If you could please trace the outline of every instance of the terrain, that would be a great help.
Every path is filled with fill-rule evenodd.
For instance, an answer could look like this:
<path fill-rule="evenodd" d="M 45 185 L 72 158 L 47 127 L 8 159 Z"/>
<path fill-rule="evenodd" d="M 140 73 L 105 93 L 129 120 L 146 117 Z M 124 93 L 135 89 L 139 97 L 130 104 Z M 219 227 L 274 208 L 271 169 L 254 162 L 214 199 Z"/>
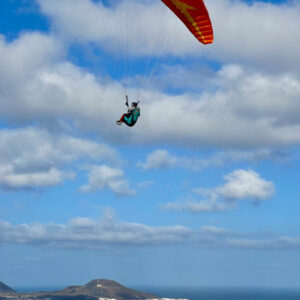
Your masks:
<path fill-rule="evenodd" d="M 157 299 L 160 297 L 146 293 L 127 288 L 115 281 L 104 279 L 96 279 L 91 281 L 85 285 L 81 286 L 69 286 L 62 290 L 51 292 L 42 292 L 22 293 L 18 293 L 0 281 L 0 300 L 7 299 L 37 299 L 72 300 L 93 300 L 101 298 L 114 299 L 126 300 L 131 299 Z"/>

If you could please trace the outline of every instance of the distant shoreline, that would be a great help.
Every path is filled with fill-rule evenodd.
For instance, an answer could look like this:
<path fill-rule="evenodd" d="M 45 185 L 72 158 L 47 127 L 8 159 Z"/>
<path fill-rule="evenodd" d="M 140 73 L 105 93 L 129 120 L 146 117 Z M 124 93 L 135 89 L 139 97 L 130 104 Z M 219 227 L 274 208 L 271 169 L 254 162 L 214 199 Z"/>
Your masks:
<path fill-rule="evenodd" d="M 140 285 L 136 286 L 128 286 L 128 288 L 138 290 L 142 290 L 146 292 L 151 293 L 155 291 L 183 291 L 187 290 L 200 291 L 208 291 L 212 290 L 217 291 L 283 291 L 300 292 L 300 287 L 210 287 L 204 286 L 206 287 L 193 286 L 187 287 L 165 286 L 149 286 Z M 66 287 L 62 285 L 60 286 L 48 286 L 16 287 L 12 287 L 16 292 L 21 293 L 49 292 L 57 291 Z"/>

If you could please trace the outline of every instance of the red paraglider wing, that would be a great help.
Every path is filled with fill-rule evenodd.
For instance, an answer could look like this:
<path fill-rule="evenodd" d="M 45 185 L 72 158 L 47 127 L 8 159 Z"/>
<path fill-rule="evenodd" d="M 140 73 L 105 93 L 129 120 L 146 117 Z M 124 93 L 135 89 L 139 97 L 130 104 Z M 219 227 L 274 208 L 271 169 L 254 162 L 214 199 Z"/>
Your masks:
<path fill-rule="evenodd" d="M 199 41 L 204 44 L 209 44 L 213 42 L 213 30 L 209 15 L 203 0 L 162 0 L 182 21 L 186 26 Z"/>

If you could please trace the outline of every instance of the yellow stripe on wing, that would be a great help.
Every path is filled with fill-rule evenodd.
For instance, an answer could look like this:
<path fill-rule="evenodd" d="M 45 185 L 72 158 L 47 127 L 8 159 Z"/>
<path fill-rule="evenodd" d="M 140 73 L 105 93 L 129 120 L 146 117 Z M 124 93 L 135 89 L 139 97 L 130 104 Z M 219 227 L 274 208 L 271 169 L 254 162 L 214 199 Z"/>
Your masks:
<path fill-rule="evenodd" d="M 194 28 L 204 41 L 204 37 L 199 27 L 195 21 L 195 20 L 191 15 L 189 12 L 189 10 L 196 10 L 196 8 L 185 3 L 180 1 L 181 0 L 171 0 L 171 2 L 175 5 L 177 9 L 179 9 L 182 13 L 184 15 Z"/>

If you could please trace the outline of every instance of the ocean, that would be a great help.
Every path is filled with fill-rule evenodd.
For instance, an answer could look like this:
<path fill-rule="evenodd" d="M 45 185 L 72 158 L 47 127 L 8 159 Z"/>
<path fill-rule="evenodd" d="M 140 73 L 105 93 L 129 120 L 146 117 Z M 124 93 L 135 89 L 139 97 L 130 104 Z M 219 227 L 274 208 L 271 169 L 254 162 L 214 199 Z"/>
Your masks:
<path fill-rule="evenodd" d="M 192 300 L 300 300 L 300 289 L 290 289 L 248 288 L 150 288 L 140 287 L 137 289 L 154 294 L 161 297 L 170 298 L 186 298 Z"/>
<path fill-rule="evenodd" d="M 287 289 L 265 288 L 186 288 L 164 287 L 143 287 L 139 286 L 133 287 L 131 285 L 130 289 L 131 288 L 141 291 L 150 293 L 156 295 L 160 297 L 169 298 L 185 298 L 191 300 L 300 300 L 300 289 Z M 16 288 L 17 291 L 22 292 L 45 291 L 50 291 L 59 290 L 65 287 L 38 287 L 33 288 Z"/>

